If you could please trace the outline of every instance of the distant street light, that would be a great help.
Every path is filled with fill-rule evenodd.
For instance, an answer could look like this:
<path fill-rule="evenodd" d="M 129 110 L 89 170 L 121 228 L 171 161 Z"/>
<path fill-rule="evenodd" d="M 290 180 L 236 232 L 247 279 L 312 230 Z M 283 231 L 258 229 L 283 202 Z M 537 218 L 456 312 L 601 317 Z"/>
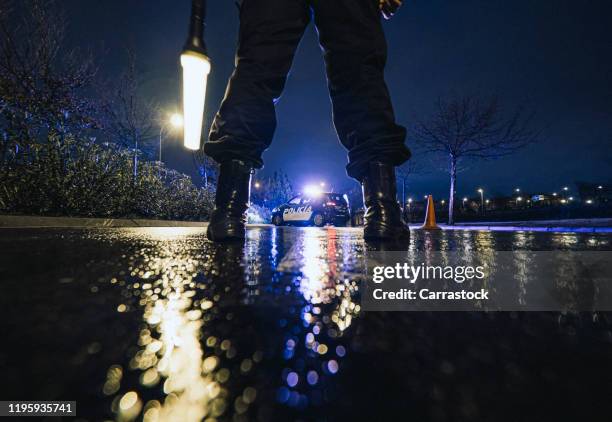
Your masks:
<path fill-rule="evenodd" d="M 175 128 L 181 128 L 183 125 L 183 119 L 182 115 L 177 113 L 173 113 L 171 116 L 170 121 L 171 125 Z"/>
<path fill-rule="evenodd" d="M 603 189 L 603 187 L 604 186 L 600 185 L 596 188 L 601 189 Z"/>
<path fill-rule="evenodd" d="M 183 116 L 177 113 L 173 113 L 168 121 L 163 121 L 160 127 L 159 138 L 159 156 L 158 158 L 161 165 L 162 159 L 162 145 L 163 135 L 169 125 L 175 129 L 180 129 L 183 125 Z"/>
<path fill-rule="evenodd" d="M 515 188 L 515 192 L 519 193 L 520 192 L 520 188 Z"/>
<path fill-rule="evenodd" d="M 408 218 L 407 219 L 406 223 L 410 223 L 412 219 L 411 216 L 411 205 L 413 201 L 413 199 L 412 198 L 408 198 L 405 204 L 404 213 L 404 217 Z M 407 214 L 406 212 L 407 210 Z"/>
<path fill-rule="evenodd" d="M 586 203 L 590 205 L 591 204 L 594 202 L 590 199 L 589 199 L 585 201 L 587 202 Z"/>
<path fill-rule="evenodd" d="M 564 187 L 563 188 L 564 191 L 568 191 L 570 189 L 566 186 Z"/>
<path fill-rule="evenodd" d="M 189 149 L 196 150 L 200 148 L 207 82 L 207 78 L 211 68 L 204 40 L 204 31 L 206 4 L 206 0 L 192 0 L 192 6 L 189 35 L 180 58 L 183 71 L 183 104 L 184 126 L 184 146 Z"/>
<path fill-rule="evenodd" d="M 558 194 L 557 192 L 553 192 L 553 194 L 551 194 L 555 197 L 559 195 Z"/>
<path fill-rule="evenodd" d="M 524 199 L 520 196 L 518 198 L 517 196 L 517 201 L 520 202 Z"/>
<path fill-rule="evenodd" d="M 481 188 L 480 187 L 477 191 L 480 193 L 481 199 L 481 203 L 482 213 L 483 215 L 485 211 L 484 196 L 484 190 Z"/>
<path fill-rule="evenodd" d="M 257 189 L 259 189 L 261 185 L 260 184 L 259 182 L 255 182 L 254 187 Z"/>

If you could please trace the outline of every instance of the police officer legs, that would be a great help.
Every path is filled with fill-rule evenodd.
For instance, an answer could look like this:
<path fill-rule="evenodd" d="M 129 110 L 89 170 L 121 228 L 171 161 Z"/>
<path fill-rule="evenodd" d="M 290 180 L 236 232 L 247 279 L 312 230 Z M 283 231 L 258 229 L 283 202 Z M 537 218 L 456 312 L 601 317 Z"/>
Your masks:
<path fill-rule="evenodd" d="M 242 239 L 245 235 L 246 212 L 248 205 L 252 170 L 263 167 L 262 154 L 270 145 L 276 126 L 275 104 L 282 92 L 299 42 L 313 15 L 324 55 L 335 124 L 339 139 L 348 152 L 347 174 L 362 183 L 366 209 L 364 235 L 365 239 L 405 238 L 409 232 L 401 217 L 401 211 L 395 199 L 396 185 L 394 167 L 411 158 L 405 143 L 406 129 L 397 125 L 383 74 L 386 60 L 386 42 L 382 28 L 381 11 L 385 17 L 391 16 L 400 4 L 398 0 L 384 0 L 379 4 L 377 0 L 242 0 L 240 7 L 240 25 L 236 67 L 228 85 L 224 100 L 214 120 L 208 141 L 204 146 L 206 153 L 221 164 L 215 207 L 208 230 L 210 240 Z"/>

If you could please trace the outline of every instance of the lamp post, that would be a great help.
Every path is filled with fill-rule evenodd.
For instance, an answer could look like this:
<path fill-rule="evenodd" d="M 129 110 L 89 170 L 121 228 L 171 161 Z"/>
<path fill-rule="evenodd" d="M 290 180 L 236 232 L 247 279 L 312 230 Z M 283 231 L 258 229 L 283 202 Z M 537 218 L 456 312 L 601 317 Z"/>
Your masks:
<path fill-rule="evenodd" d="M 412 222 L 411 211 L 411 207 L 413 200 L 412 198 L 408 198 L 407 203 L 406 201 L 407 209 L 407 213 L 408 221 L 406 222 L 410 223 Z"/>
<path fill-rule="evenodd" d="M 567 200 L 569 189 L 569 187 L 565 186 L 562 189 L 563 193 L 562 194 L 563 199 L 565 199 Z"/>
<path fill-rule="evenodd" d="M 485 211 L 484 198 L 484 190 L 481 188 L 480 187 L 477 191 L 480 193 L 481 199 L 481 203 L 482 213 L 483 215 Z"/>
<path fill-rule="evenodd" d="M 192 7 L 189 34 L 180 58 L 183 71 L 183 105 L 184 127 L 184 146 L 189 149 L 196 150 L 200 148 L 207 82 L 207 78 L 211 68 L 204 40 L 205 13 L 206 9 L 206 0 L 192 0 Z"/>
<path fill-rule="evenodd" d="M 181 115 L 177 113 L 173 113 L 170 118 L 169 121 L 165 121 L 160 127 L 159 138 L 159 154 L 158 159 L 161 165 L 162 161 L 162 147 L 163 135 L 169 125 L 176 129 L 177 129 L 183 126 L 183 119 Z"/>

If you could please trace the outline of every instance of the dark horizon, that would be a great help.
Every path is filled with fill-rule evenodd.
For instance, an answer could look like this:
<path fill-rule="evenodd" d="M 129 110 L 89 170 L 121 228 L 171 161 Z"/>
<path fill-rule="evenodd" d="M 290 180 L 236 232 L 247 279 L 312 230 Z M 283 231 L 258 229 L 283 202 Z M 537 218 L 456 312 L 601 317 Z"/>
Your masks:
<path fill-rule="evenodd" d="M 539 125 L 546 127 L 543 141 L 507 158 L 490 162 L 478 162 L 459 175 L 457 194 L 476 196 L 475 189 L 482 186 L 491 196 L 509 194 L 516 187 L 534 193 L 557 190 L 581 180 L 605 184 L 612 181 L 609 170 L 612 164 L 612 48 L 612 35 L 606 25 L 612 6 L 604 1 L 593 2 L 587 7 L 568 2 L 487 2 L 474 0 L 449 4 L 439 1 L 408 1 L 395 18 L 384 24 L 389 44 L 389 57 L 386 75 L 398 121 L 409 128 L 408 146 L 412 147 L 409 130 L 417 115 L 426 117 L 438 96 L 451 94 L 496 94 L 509 109 L 524 103 L 537 110 Z M 134 45 L 145 84 L 145 92 L 170 110 L 179 106 L 179 73 L 178 56 L 185 38 L 190 7 L 190 1 L 145 0 L 92 2 L 66 0 L 61 3 L 68 16 L 69 41 L 72 45 L 95 48 L 102 53 L 96 57 L 102 75 L 109 78 L 117 74 L 124 62 L 123 46 Z M 346 156 L 334 133 L 322 58 L 312 24 L 300 45 L 284 95 L 277 108 L 279 122 L 273 146 L 265 153 L 266 165 L 260 176 L 278 169 L 286 171 L 298 187 L 310 181 L 324 180 L 340 190 L 353 185 L 345 173 Z M 232 71 L 238 24 L 237 10 L 232 2 L 209 2 L 206 39 L 213 66 L 207 97 L 206 123 L 210 122 L 223 96 L 227 80 Z M 408 192 L 416 198 L 425 193 L 448 196 L 448 176 L 415 153 L 414 160 L 426 161 L 427 173 L 414 176 Z M 179 140 L 167 138 L 163 153 L 169 166 L 197 177 L 190 154 L 181 147 Z"/>

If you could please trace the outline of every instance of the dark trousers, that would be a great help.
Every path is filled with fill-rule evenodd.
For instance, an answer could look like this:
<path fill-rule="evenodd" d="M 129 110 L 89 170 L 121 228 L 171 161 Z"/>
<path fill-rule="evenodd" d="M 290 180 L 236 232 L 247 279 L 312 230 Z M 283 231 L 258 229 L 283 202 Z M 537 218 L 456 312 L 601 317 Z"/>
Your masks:
<path fill-rule="evenodd" d="M 406 135 L 405 128 L 396 124 L 388 90 L 384 81 L 384 72 L 387 50 L 377 0 L 242 0 L 240 7 L 240 29 L 235 71 L 231 77 L 224 99 L 213 123 L 208 141 L 204 146 L 206 153 L 218 162 L 234 159 L 249 161 L 256 169 L 263 166 L 261 155 L 270 145 L 276 126 L 275 104 L 283 91 L 296 49 L 313 15 L 325 59 L 329 89 L 333 105 L 333 119 L 340 141 L 349 152 L 348 175 L 358 180 L 362 178 L 370 161 L 379 161 L 399 165 L 410 158 L 410 152 L 404 143 Z"/>

